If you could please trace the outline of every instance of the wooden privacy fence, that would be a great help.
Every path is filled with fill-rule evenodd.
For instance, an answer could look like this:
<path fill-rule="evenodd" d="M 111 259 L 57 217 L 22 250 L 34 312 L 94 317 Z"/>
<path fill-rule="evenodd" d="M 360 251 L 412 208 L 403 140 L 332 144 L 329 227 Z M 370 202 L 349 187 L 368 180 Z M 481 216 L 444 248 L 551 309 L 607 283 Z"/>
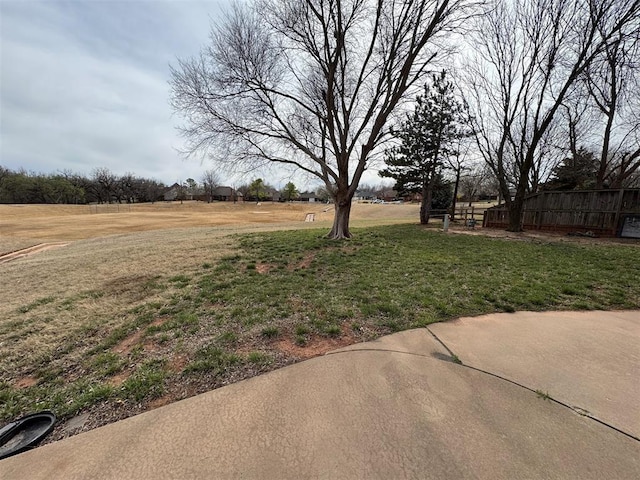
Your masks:
<path fill-rule="evenodd" d="M 525 230 L 541 230 L 567 232 L 585 232 L 589 231 L 601 236 L 616 236 L 621 228 L 621 223 L 626 215 L 635 214 L 640 215 L 640 189 L 621 189 L 619 190 L 562 191 L 541 192 L 527 197 L 524 201 L 522 224 Z M 507 207 L 503 204 L 486 210 L 483 225 L 490 228 L 507 228 L 509 220 L 509 213 Z"/>

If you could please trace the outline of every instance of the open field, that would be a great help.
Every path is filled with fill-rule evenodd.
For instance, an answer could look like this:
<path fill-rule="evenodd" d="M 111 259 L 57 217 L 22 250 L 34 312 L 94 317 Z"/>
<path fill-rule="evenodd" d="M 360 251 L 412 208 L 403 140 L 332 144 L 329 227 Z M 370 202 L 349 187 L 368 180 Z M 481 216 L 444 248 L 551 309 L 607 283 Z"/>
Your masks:
<path fill-rule="evenodd" d="M 591 245 L 538 239 L 518 241 L 467 235 L 451 235 L 405 223 L 417 220 L 417 205 L 354 205 L 355 239 L 336 243 L 322 238 L 332 220 L 324 205 L 314 206 L 321 222 L 304 223 L 310 205 L 226 205 L 237 217 L 214 205 L 163 205 L 164 210 L 95 214 L 61 208 L 52 214 L 44 207 L 2 207 L 2 242 L 22 239 L 26 242 L 63 241 L 69 245 L 0 264 L 3 286 L 0 301 L 0 420 L 8 420 L 26 411 L 50 408 L 65 420 L 51 439 L 59 438 L 349 344 L 400 330 L 465 315 L 514 310 L 640 308 L 640 264 L 629 260 L 640 252 L 639 245 Z M 11 208 L 27 213 L 4 216 Z M 375 227 L 388 222 L 399 225 Z"/>
<path fill-rule="evenodd" d="M 63 205 L 0 205 L 0 255 L 39 243 L 50 242 L 70 241 L 137 232 L 196 227 L 238 227 L 276 225 L 288 224 L 289 228 L 329 225 L 333 218 L 333 206 L 316 203 L 311 204 L 295 203 L 243 203 L 217 202 L 209 204 L 201 202 L 160 202 L 155 204 Z M 392 223 L 413 222 L 417 218 L 419 205 L 354 205 L 352 212 L 353 225 L 360 226 Z M 315 223 L 305 225 L 304 219 L 309 212 L 315 215 Z"/>

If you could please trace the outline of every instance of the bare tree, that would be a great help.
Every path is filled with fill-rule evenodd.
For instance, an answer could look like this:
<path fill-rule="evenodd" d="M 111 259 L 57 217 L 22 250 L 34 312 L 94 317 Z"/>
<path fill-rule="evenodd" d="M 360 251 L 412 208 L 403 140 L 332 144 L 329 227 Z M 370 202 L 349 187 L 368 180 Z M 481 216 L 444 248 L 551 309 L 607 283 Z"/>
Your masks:
<path fill-rule="evenodd" d="M 579 82 L 567 97 L 561 108 L 561 122 L 564 139 L 562 144 L 556 145 L 560 150 L 564 150 L 565 155 L 569 155 L 574 158 L 578 157 L 580 148 L 591 143 L 591 139 L 595 133 L 596 123 L 592 111 L 589 93 L 583 82 Z"/>
<path fill-rule="evenodd" d="M 479 150 L 499 181 L 500 189 L 509 209 L 509 230 L 520 231 L 524 197 L 531 188 L 532 172 L 544 153 L 548 132 L 563 103 L 582 75 L 604 51 L 621 38 L 637 35 L 640 0 L 523 0 L 519 1 L 495 0 L 493 9 L 478 21 L 477 35 L 473 38 L 476 55 L 468 69 L 475 131 Z"/>
<path fill-rule="evenodd" d="M 131 203 L 135 202 L 136 196 L 135 186 L 136 182 L 136 176 L 132 173 L 128 172 L 116 179 L 113 191 L 113 195 L 118 203 L 122 203 L 123 199 L 127 203 Z"/>
<path fill-rule="evenodd" d="M 476 200 L 483 187 L 491 173 L 485 165 L 477 163 L 464 168 L 468 171 L 460 178 L 460 191 L 463 197 L 470 207 Z"/>
<path fill-rule="evenodd" d="M 457 144 L 454 155 L 447 159 L 448 168 L 454 173 L 455 179 L 451 205 L 450 210 L 451 218 L 455 218 L 457 199 L 460 192 L 460 186 L 461 178 L 464 172 L 472 170 L 474 167 L 471 157 L 471 149 L 474 142 L 472 136 L 471 132 L 467 127 L 462 135 L 457 138 Z M 468 114 L 468 107 L 466 101 L 464 103 L 465 119 L 466 125 L 471 121 Z"/>
<path fill-rule="evenodd" d="M 111 203 L 111 202 L 116 194 L 117 184 L 117 176 L 107 168 L 101 167 L 93 170 L 92 175 L 92 179 L 99 203 Z"/>
<path fill-rule="evenodd" d="M 639 170 L 634 173 L 634 174 L 630 175 L 626 181 L 625 188 L 640 188 L 640 170 Z"/>
<path fill-rule="evenodd" d="M 138 181 L 138 197 L 139 201 L 155 203 L 157 201 L 163 199 L 163 193 L 166 189 L 166 186 L 162 183 L 155 180 L 139 178 Z"/>
<path fill-rule="evenodd" d="M 388 123 L 398 112 L 400 104 L 411 97 L 420 86 L 436 56 L 449 48 L 437 42 L 448 36 L 470 14 L 477 1 L 465 0 L 255 0 L 245 6 L 235 5 L 222 23 L 212 29 L 210 44 L 195 58 L 181 61 L 172 71 L 172 105 L 186 120 L 183 132 L 187 142 L 186 153 L 209 152 L 220 162 L 231 162 L 232 168 L 253 167 L 273 163 L 293 167 L 321 180 L 334 200 L 336 217 L 329 238 L 350 238 L 349 219 L 352 199 L 364 172 L 372 160 L 381 153 L 379 147 L 389 136 Z"/>
<path fill-rule="evenodd" d="M 566 141 L 565 130 L 563 127 L 562 115 L 558 114 L 553 120 L 543 135 L 540 142 L 533 161 L 529 175 L 528 186 L 526 192 L 531 193 L 538 192 L 542 185 L 549 180 L 554 170 L 562 161 L 566 155 L 566 146 L 562 145 Z"/>
<path fill-rule="evenodd" d="M 637 71 L 640 66 L 640 30 L 638 30 L 635 37 L 618 34 L 611 43 L 606 45 L 602 53 L 585 72 L 585 83 L 598 111 L 604 118 L 604 125 L 599 166 L 596 179 L 596 188 L 602 188 L 606 185 L 616 188 L 622 187 L 625 182 L 640 166 L 640 116 L 637 110 L 640 106 L 640 84 Z"/>
<path fill-rule="evenodd" d="M 217 172 L 213 169 L 209 169 L 204 172 L 201 179 L 205 194 L 207 198 L 207 202 L 210 203 L 212 202 L 215 189 L 220 185 L 220 178 Z"/>

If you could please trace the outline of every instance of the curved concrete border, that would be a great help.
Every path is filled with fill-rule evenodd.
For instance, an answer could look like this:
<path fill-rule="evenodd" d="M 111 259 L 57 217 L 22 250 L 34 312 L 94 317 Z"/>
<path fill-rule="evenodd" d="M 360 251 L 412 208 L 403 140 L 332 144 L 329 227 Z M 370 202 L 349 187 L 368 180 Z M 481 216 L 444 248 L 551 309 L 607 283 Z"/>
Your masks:
<path fill-rule="evenodd" d="M 417 329 L 348 348 L 210 392 L 0 461 L 0 479 L 137 479 L 244 478 L 277 479 L 322 478 L 510 479 L 519 478 L 640 478 L 640 442 L 510 382 L 452 362 L 447 350 L 425 329 Z"/>

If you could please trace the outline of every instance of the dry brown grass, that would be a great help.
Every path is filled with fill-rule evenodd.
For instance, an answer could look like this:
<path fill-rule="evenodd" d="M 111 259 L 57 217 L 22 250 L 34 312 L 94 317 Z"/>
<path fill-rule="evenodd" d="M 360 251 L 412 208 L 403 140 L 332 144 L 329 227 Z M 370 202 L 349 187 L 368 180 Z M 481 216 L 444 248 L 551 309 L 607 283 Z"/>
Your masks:
<path fill-rule="evenodd" d="M 179 399 L 289 363 L 293 358 L 278 352 L 265 365 L 249 363 L 217 380 L 205 375 L 186 377 L 181 373 L 185 364 L 210 337 L 182 342 L 179 328 L 166 336 L 162 344 L 146 337 L 148 329 L 176 316 L 161 313 L 172 309 L 176 298 L 187 301 L 195 285 L 181 286 L 180 279 L 198 278 L 215 268 L 223 257 L 235 253 L 235 233 L 318 228 L 329 230 L 333 217 L 333 206 L 318 204 L 238 204 L 185 202 L 148 205 L 59 206 L 55 205 L 0 206 L 0 255 L 42 243 L 63 242 L 66 246 L 48 249 L 0 264 L 3 288 L 0 292 L 0 401 L 3 421 L 35 409 L 52 408 L 64 419 L 78 411 L 90 411 L 90 419 L 84 430 L 117 420 L 167 402 Z M 352 220 L 354 227 L 417 221 L 417 205 L 353 205 Z M 157 375 L 157 365 L 162 365 L 162 375 L 172 376 L 166 383 L 164 397 L 139 403 L 131 389 L 138 381 L 144 389 L 144 375 Z M 77 432 L 67 432 L 63 421 L 49 439 L 54 440 Z M 109 402 L 101 402 L 100 392 L 112 388 Z M 127 352 L 116 349 L 121 341 L 133 342 Z M 304 222 L 307 213 L 315 213 L 315 222 Z M 115 362 L 114 370 L 107 372 L 108 362 Z"/>
<path fill-rule="evenodd" d="M 10 376 L 23 375 L 32 368 L 34 359 L 51 357 L 63 345 L 80 340 L 83 332 L 98 326 L 105 332 L 129 320 L 126 312 L 141 302 L 155 301 L 157 295 L 149 285 L 158 277 L 169 275 L 174 271 L 187 271 L 208 257 L 213 259 L 225 252 L 224 243 L 217 241 L 212 249 L 212 237 L 204 232 L 191 233 L 183 229 L 164 232 L 151 232 L 78 241 L 59 249 L 44 252 L 0 265 L 4 286 L 0 308 L 0 339 L 4 344 L 0 370 L 7 373 L 12 370 Z"/>
<path fill-rule="evenodd" d="M 234 203 L 218 202 L 210 204 L 199 202 L 170 202 L 152 204 L 112 205 L 0 205 L 0 253 L 5 253 L 37 243 L 56 241 L 68 241 L 145 231 L 195 227 L 239 226 L 291 223 L 304 225 L 306 213 L 314 213 L 317 227 L 333 220 L 333 209 L 332 205 L 293 203 Z M 354 225 L 363 220 L 365 224 L 415 221 L 417 214 L 417 205 L 354 205 L 352 212 Z"/>
<path fill-rule="evenodd" d="M 30 375 L 50 359 L 57 357 L 60 350 L 68 350 L 78 358 L 97 340 L 91 336 L 99 336 L 133 320 L 135 307 L 152 302 L 165 302 L 171 293 L 154 287 L 156 280 L 178 275 L 189 275 L 206 263 L 214 264 L 232 249 L 234 233 L 289 229 L 329 227 L 333 216 L 333 206 L 316 204 L 238 204 L 186 202 L 149 205 L 60 206 L 56 205 L 0 206 L 0 252 L 5 253 L 43 242 L 69 241 L 67 246 L 0 264 L 3 286 L 0 296 L 0 340 L 3 352 L 0 358 L 1 379 L 13 382 Z M 353 224 L 359 226 L 415 221 L 417 213 L 415 205 L 353 205 Z M 304 223 L 305 213 L 314 212 L 317 222 Z M 96 208 L 101 212 L 121 208 L 119 213 L 92 213 Z M 67 355 L 65 361 L 74 361 Z"/>
<path fill-rule="evenodd" d="M 3 239 L 27 239 L 41 242 L 78 240 L 117 234 L 166 229 L 228 225 L 266 224 L 303 221 L 307 212 L 313 212 L 322 217 L 322 207 L 298 204 L 249 204 L 186 202 L 182 203 L 167 203 L 124 205 L 93 205 L 89 206 L 41 205 L 10 206 L 0 205 L 0 227 Z"/>

